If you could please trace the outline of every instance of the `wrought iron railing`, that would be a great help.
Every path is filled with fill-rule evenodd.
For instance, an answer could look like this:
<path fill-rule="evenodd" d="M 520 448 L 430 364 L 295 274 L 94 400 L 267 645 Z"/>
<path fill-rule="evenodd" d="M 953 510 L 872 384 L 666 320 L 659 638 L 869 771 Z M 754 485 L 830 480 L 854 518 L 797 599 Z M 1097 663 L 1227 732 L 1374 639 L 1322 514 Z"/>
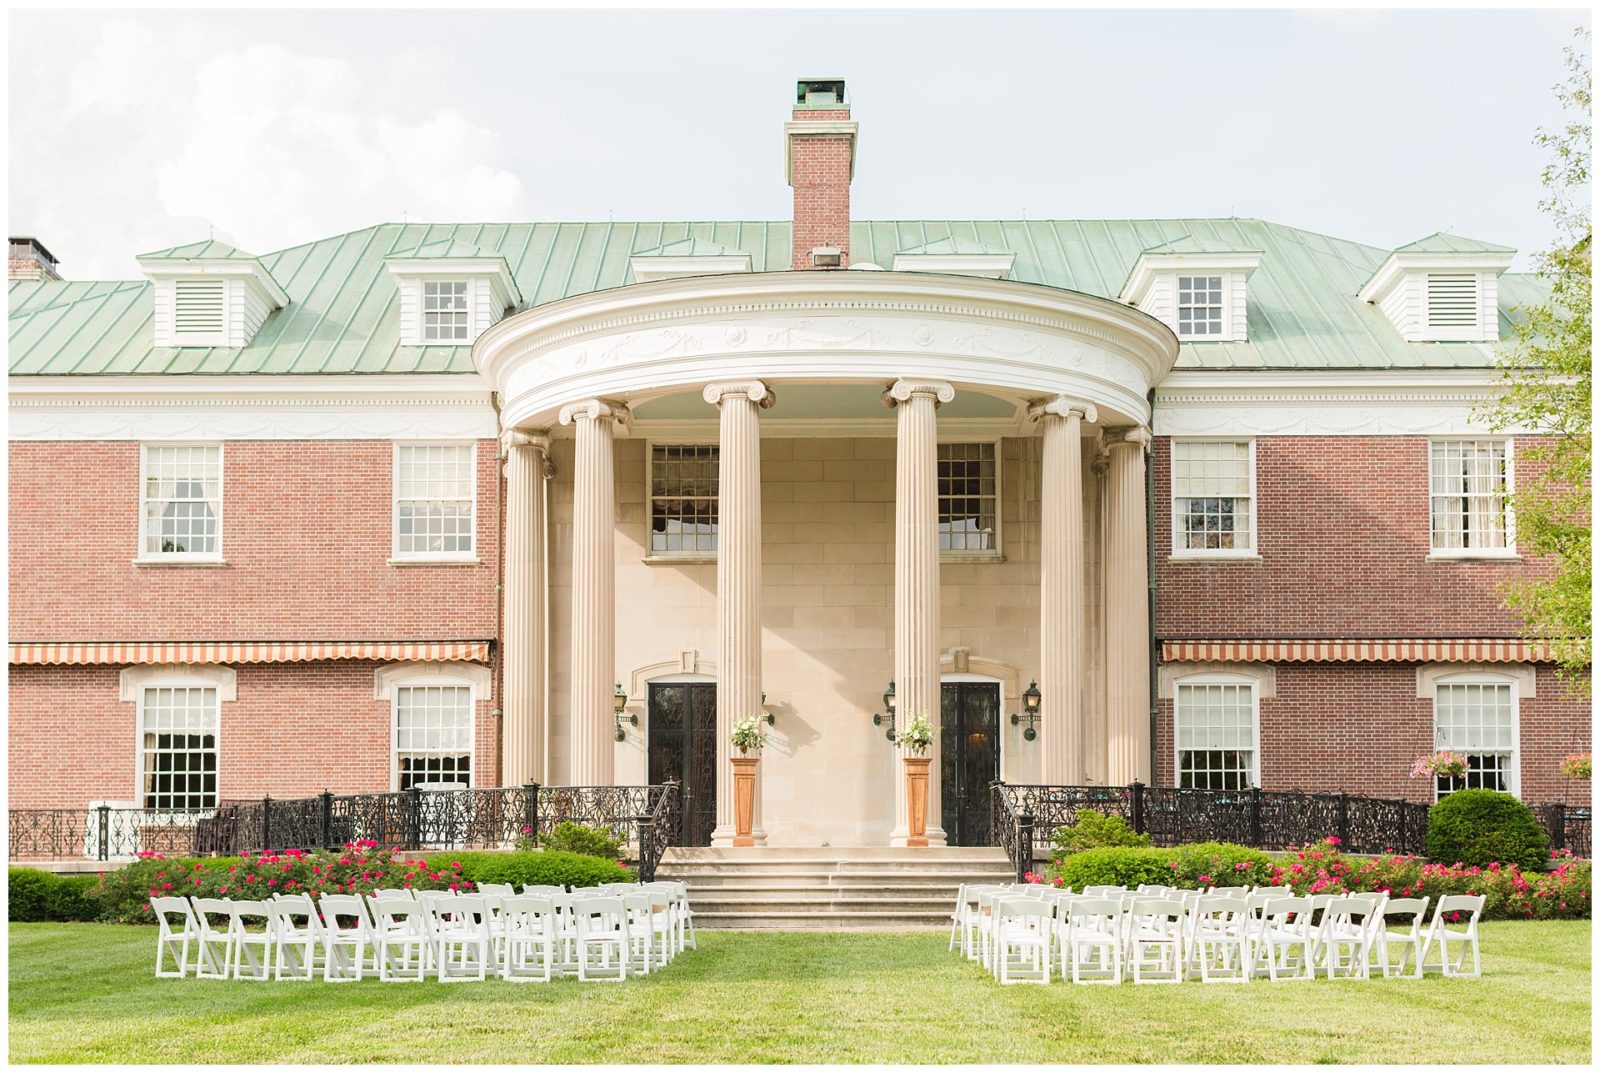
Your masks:
<path fill-rule="evenodd" d="M 1034 846 L 1051 843 L 1056 827 L 1072 825 L 1078 809 L 1086 808 L 1121 817 L 1158 847 L 1202 841 L 1227 841 L 1267 850 L 1281 850 L 1335 835 L 1346 852 L 1368 854 L 1390 852 L 1424 855 L 1429 805 L 1414 802 L 1357 795 L 1258 790 L 1218 791 L 1145 786 L 1137 782 L 1124 786 L 1071 786 L 994 784 L 991 790 L 994 843 L 1005 849 L 1019 879 L 1034 865 Z M 1569 849 L 1574 855 L 1588 857 L 1591 849 L 1591 809 L 1552 804 L 1531 806 L 1548 832 L 1552 849 Z"/>
<path fill-rule="evenodd" d="M 8 856 L 12 862 L 75 859 L 109 861 L 129 859 L 141 852 L 199 856 L 230 855 L 252 849 L 337 848 L 350 841 L 370 839 L 382 846 L 413 850 L 508 848 L 523 836 L 537 842 L 564 820 L 607 829 L 652 868 L 677 835 L 678 786 L 670 784 L 638 786 L 542 786 L 534 783 L 518 787 L 339 795 L 329 792 L 306 798 L 225 801 L 209 810 L 161 810 L 97 806 L 75 809 L 14 809 L 9 812 Z"/>
<path fill-rule="evenodd" d="M 660 791 L 649 812 L 639 815 L 636 843 L 637 849 L 638 875 L 641 882 L 651 882 L 666 848 L 676 841 L 681 825 L 682 800 L 677 782 L 668 782 L 665 786 L 649 788 Z"/>

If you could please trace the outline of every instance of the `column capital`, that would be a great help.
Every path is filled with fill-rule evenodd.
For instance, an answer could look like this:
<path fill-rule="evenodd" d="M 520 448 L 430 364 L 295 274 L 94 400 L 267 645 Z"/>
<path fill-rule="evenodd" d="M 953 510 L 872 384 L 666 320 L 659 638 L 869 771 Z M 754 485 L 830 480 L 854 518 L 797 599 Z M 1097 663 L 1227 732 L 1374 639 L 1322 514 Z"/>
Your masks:
<path fill-rule="evenodd" d="M 1143 451 L 1149 452 L 1153 444 L 1153 438 L 1148 429 L 1143 426 L 1136 426 L 1128 429 L 1107 431 L 1104 450 L 1108 452 L 1113 448 L 1125 445 L 1138 445 Z"/>
<path fill-rule="evenodd" d="M 730 396 L 744 397 L 761 408 L 766 409 L 774 405 L 776 397 L 771 388 L 761 380 L 716 382 L 707 384 L 703 390 L 703 397 L 707 403 L 720 407 L 724 398 Z"/>
<path fill-rule="evenodd" d="M 500 439 L 502 450 L 507 452 L 514 448 L 532 448 L 547 452 L 550 444 L 549 430 L 525 430 L 509 429 L 502 432 Z"/>
<path fill-rule="evenodd" d="M 954 396 L 954 388 L 946 382 L 926 380 L 900 379 L 888 386 L 882 396 L 885 406 L 892 408 L 898 404 L 910 401 L 914 397 L 920 395 L 932 398 L 936 406 L 951 401 Z"/>
<path fill-rule="evenodd" d="M 1048 399 L 1038 400 L 1028 406 L 1028 415 L 1032 420 L 1038 421 L 1047 416 L 1066 417 L 1075 412 L 1088 423 L 1098 423 L 1098 412 L 1093 403 L 1064 396 L 1056 396 Z"/>
<path fill-rule="evenodd" d="M 631 419 L 631 414 L 626 404 L 615 401 L 595 398 L 569 404 L 561 408 L 559 415 L 560 425 L 568 425 L 580 420 L 594 420 L 604 417 L 610 417 L 616 424 L 626 426 Z"/>

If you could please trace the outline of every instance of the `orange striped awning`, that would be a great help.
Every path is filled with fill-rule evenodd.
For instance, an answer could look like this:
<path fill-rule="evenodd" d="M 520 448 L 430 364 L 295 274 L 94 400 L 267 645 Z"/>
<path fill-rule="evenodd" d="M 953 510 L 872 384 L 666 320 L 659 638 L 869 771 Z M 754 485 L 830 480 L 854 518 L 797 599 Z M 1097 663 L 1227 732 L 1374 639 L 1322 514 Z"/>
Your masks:
<path fill-rule="evenodd" d="M 1548 658 L 1543 646 L 1516 639 L 1330 639 L 1258 640 L 1171 640 L 1161 642 L 1162 662 L 1539 662 Z"/>
<path fill-rule="evenodd" d="M 88 643 L 50 642 L 10 643 L 9 662 L 13 665 L 254 664 L 345 660 L 489 662 L 489 641 L 448 641 L 444 642 L 106 642 Z"/>

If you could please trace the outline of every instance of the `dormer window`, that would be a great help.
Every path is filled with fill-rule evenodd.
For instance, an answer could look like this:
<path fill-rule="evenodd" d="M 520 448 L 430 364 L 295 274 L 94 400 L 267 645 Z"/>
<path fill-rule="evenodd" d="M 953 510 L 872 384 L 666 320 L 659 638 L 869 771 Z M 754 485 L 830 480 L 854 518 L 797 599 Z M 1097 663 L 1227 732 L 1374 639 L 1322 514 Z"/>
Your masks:
<path fill-rule="evenodd" d="M 1179 275 L 1177 281 L 1177 334 L 1181 337 L 1221 337 L 1224 333 L 1225 308 L 1223 302 L 1223 277 L 1219 275 L 1207 276 Z"/>
<path fill-rule="evenodd" d="M 1440 232 L 1393 250 L 1358 292 L 1358 299 L 1377 307 L 1407 342 L 1493 342 L 1499 339 L 1498 280 L 1511 264 L 1515 250 Z"/>
<path fill-rule="evenodd" d="M 465 280 L 450 281 L 424 281 L 423 286 L 423 339 L 428 342 L 452 342 L 469 341 L 468 284 Z"/>
<path fill-rule="evenodd" d="M 226 282 L 221 279 L 190 279 L 174 281 L 174 310 L 173 337 L 179 345 L 196 343 L 214 345 L 225 344 L 226 306 Z"/>
<path fill-rule="evenodd" d="M 1479 319 L 1479 292 L 1477 273 L 1428 273 L 1427 278 L 1427 323 L 1429 328 L 1459 328 L 1476 327 Z"/>
<path fill-rule="evenodd" d="M 215 240 L 208 240 L 138 256 L 146 276 L 153 282 L 153 345 L 157 347 L 246 347 L 273 311 L 288 304 L 289 298 L 257 257 Z"/>

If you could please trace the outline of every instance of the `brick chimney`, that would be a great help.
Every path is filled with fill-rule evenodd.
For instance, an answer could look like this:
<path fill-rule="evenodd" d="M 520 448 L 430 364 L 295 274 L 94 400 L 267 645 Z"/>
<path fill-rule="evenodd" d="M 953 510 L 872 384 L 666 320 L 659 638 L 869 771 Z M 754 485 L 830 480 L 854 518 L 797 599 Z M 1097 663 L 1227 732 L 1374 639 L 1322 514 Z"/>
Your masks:
<path fill-rule="evenodd" d="M 785 124 L 787 178 L 793 189 L 793 270 L 844 268 L 849 265 L 850 220 L 850 184 L 853 177 L 857 123 L 852 122 L 843 79 L 803 79 L 798 82 L 792 121 Z"/>
<path fill-rule="evenodd" d="M 60 280 L 56 260 L 37 238 L 26 236 L 11 236 L 9 240 L 8 280 L 38 280 L 43 279 Z"/>

